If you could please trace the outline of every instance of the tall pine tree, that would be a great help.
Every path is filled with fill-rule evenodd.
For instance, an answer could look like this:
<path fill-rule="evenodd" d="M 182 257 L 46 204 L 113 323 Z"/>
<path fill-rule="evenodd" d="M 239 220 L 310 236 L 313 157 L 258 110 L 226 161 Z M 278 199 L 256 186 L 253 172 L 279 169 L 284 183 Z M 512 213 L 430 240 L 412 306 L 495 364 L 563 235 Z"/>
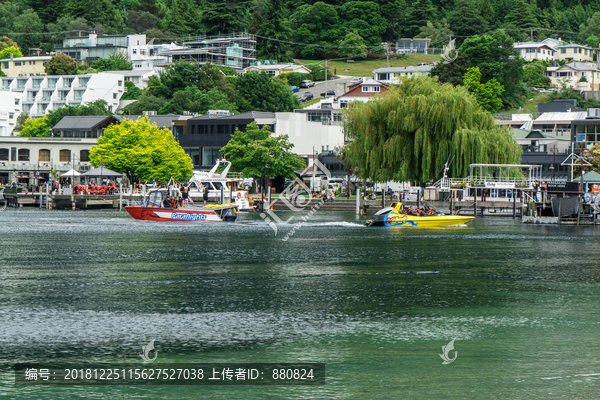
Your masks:
<path fill-rule="evenodd" d="M 434 21 L 436 16 L 436 9 L 432 4 L 431 0 L 416 0 L 408 9 L 406 22 L 404 26 L 404 34 L 408 37 L 412 38 L 419 34 L 420 28 L 427 25 L 427 21 Z"/>

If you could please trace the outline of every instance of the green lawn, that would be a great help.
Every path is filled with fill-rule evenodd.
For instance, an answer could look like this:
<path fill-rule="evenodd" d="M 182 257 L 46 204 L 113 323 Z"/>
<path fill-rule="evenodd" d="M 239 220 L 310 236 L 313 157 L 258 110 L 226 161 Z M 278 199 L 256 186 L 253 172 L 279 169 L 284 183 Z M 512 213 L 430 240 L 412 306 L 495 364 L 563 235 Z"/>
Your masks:
<path fill-rule="evenodd" d="M 337 75 L 356 76 L 372 76 L 372 71 L 378 68 L 386 67 L 386 58 L 384 57 L 380 59 L 356 59 L 353 63 L 349 63 L 345 60 L 335 61 L 328 61 L 327 65 L 330 71 L 336 70 Z M 428 63 L 440 61 L 440 56 L 417 54 L 407 54 L 405 59 L 397 59 L 397 55 L 390 55 L 390 67 L 396 67 L 415 66 L 419 63 Z M 323 65 L 325 64 L 325 60 L 296 60 L 302 64 L 319 63 Z M 349 69 L 349 71 L 345 71 L 345 69 Z"/>
<path fill-rule="evenodd" d="M 516 109 L 504 110 L 498 113 L 503 114 L 529 114 L 538 112 L 537 107 L 538 103 L 542 103 L 551 102 L 549 95 L 543 93 L 539 93 L 530 97 L 525 103 L 521 109 Z"/>
<path fill-rule="evenodd" d="M 303 102 L 300 103 L 300 108 L 303 109 L 309 106 L 318 102 L 324 98 L 318 97 L 316 97 L 311 100 Z"/>

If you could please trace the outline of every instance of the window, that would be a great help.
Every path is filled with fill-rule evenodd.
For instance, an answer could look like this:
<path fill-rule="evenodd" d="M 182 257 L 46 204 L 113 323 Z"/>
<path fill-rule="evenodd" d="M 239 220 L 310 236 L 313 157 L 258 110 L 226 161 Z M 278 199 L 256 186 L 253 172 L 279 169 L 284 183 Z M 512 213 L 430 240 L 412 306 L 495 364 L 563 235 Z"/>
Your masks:
<path fill-rule="evenodd" d="M 89 162 L 89 150 L 80 150 L 80 155 L 79 157 L 81 162 Z"/>
<path fill-rule="evenodd" d="M 117 93 L 113 93 L 113 99 L 117 99 Z"/>
<path fill-rule="evenodd" d="M 71 151 L 69 150 L 60 150 L 59 155 L 59 161 L 62 162 L 67 162 L 71 161 Z"/>
<path fill-rule="evenodd" d="M 363 86 L 362 88 L 362 92 L 378 92 L 380 91 L 380 87 L 378 86 Z"/>
<path fill-rule="evenodd" d="M 121 80 L 118 81 L 118 85 L 119 87 L 123 86 L 123 81 Z"/>
<path fill-rule="evenodd" d="M 17 61 L 14 62 L 15 66 L 21 66 L 21 62 Z"/>
<path fill-rule="evenodd" d="M 44 149 L 40 149 L 39 152 L 38 161 L 50 161 L 50 150 Z"/>
<path fill-rule="evenodd" d="M 19 99 L 15 98 L 15 105 L 18 106 L 19 104 Z"/>
<path fill-rule="evenodd" d="M 203 164 L 201 165 L 214 165 L 218 159 L 222 158 L 219 152 L 220 147 L 204 147 L 203 150 Z"/>
<path fill-rule="evenodd" d="M 132 54 L 137 54 L 137 49 L 133 49 L 132 52 Z"/>
<path fill-rule="evenodd" d="M 200 149 L 198 148 L 184 148 L 185 153 L 189 155 L 192 160 L 194 166 L 200 166 Z"/>
<path fill-rule="evenodd" d="M 0 161 L 8 161 L 9 159 L 9 149 L 5 148 L 0 148 Z"/>
<path fill-rule="evenodd" d="M 19 149 L 18 152 L 18 161 L 30 161 L 30 150 L 28 149 Z"/>
<path fill-rule="evenodd" d="M 9 63 L 7 62 L 2 62 L 2 68 L 7 69 L 9 68 Z"/>
<path fill-rule="evenodd" d="M 218 125 L 217 128 L 217 133 L 220 134 L 229 134 L 229 126 L 227 125 Z"/>
<path fill-rule="evenodd" d="M 564 48 L 561 49 L 561 54 L 566 54 L 566 49 Z"/>

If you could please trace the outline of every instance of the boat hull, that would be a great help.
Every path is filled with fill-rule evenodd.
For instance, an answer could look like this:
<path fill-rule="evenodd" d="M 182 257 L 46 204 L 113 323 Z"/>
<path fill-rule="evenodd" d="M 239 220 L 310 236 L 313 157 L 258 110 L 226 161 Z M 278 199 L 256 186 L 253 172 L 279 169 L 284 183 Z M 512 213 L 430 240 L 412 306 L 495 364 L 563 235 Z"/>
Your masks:
<path fill-rule="evenodd" d="M 386 214 L 378 216 L 375 220 L 369 221 L 368 226 L 385 226 L 402 227 L 425 228 L 443 227 L 450 226 L 462 225 L 471 221 L 475 218 L 470 216 L 450 215 L 445 215 L 419 216 L 415 216 L 403 214 L 398 214 L 394 212 L 390 212 Z"/>
<path fill-rule="evenodd" d="M 219 215 L 215 211 L 209 210 L 172 209 L 135 206 L 129 206 L 124 208 L 133 218 L 138 220 L 159 221 L 170 221 L 193 222 L 221 222 L 223 221 Z"/>

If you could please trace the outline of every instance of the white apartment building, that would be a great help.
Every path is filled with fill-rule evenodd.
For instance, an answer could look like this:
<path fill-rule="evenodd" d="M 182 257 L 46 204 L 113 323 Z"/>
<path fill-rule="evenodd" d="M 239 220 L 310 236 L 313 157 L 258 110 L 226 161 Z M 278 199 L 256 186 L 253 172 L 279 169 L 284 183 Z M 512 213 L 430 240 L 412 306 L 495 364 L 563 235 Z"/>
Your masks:
<path fill-rule="evenodd" d="M 104 73 L 80 75 L 58 76 L 4 77 L 0 77 L 0 136 L 10 136 L 15 126 L 18 116 L 23 112 L 27 112 L 30 117 L 40 117 L 50 111 L 69 105 L 73 106 L 90 103 L 101 99 L 107 102 L 110 110 L 114 112 L 119 108 L 120 99 L 124 92 L 124 74 Z"/>
<path fill-rule="evenodd" d="M 167 50 L 173 47 L 182 47 L 174 45 L 154 45 L 153 41 L 146 43 L 146 34 L 119 35 L 99 35 L 95 33 L 91 33 L 86 37 L 66 37 L 54 46 L 57 54 L 67 54 L 77 61 L 92 61 L 109 58 L 113 52 L 118 51 L 126 54 L 129 60 L 133 63 L 134 69 L 153 69 L 156 64 L 163 63 L 167 60 L 166 56 L 159 55 L 161 49 Z"/>

